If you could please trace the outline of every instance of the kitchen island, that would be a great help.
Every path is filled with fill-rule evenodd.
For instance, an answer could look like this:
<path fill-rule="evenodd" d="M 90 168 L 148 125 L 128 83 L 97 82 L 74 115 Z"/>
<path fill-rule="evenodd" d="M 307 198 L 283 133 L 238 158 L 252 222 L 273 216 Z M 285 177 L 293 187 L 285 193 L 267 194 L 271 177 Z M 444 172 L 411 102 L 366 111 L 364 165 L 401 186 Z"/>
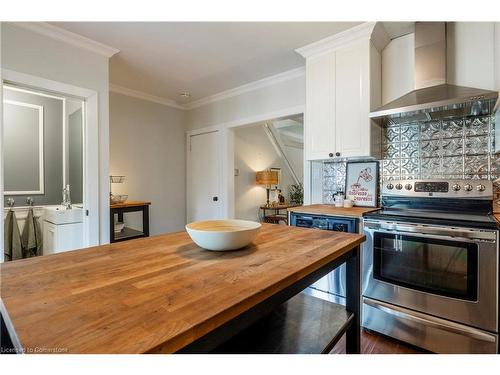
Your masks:
<path fill-rule="evenodd" d="M 181 351 L 209 352 L 300 292 L 309 285 L 343 263 L 347 262 L 348 296 L 347 308 L 354 318 L 346 332 L 348 351 L 359 352 L 359 246 L 364 240 L 364 235 L 323 231 L 277 225 L 264 224 L 252 245 L 238 251 L 226 252 L 212 252 L 203 250 L 193 243 L 186 232 L 179 232 L 63 253 L 0 264 L 2 330 L 8 334 L 17 352 L 64 353 L 171 353 Z"/>

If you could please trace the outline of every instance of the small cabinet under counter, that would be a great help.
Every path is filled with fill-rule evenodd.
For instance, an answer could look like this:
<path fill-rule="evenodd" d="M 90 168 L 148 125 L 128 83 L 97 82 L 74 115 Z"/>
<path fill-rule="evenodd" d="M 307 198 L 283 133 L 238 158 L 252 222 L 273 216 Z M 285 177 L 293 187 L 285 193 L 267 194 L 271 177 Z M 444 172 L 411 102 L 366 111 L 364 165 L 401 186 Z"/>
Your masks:
<path fill-rule="evenodd" d="M 144 237 L 149 237 L 149 207 L 152 202 L 142 201 L 125 201 L 127 202 L 112 204 L 110 206 L 110 243 L 129 240 Z M 131 226 L 127 226 L 124 220 L 124 213 L 142 212 L 142 231 Z M 124 224 L 122 226 L 117 228 L 116 223 Z M 115 221 L 115 214 L 117 217 L 117 221 Z"/>

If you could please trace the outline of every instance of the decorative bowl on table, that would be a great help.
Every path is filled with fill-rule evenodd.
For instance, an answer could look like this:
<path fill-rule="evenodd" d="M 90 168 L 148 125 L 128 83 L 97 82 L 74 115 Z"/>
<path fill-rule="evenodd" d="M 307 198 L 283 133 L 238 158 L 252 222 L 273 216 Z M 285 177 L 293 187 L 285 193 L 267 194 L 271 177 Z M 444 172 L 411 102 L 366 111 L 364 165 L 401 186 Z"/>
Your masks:
<path fill-rule="evenodd" d="M 242 220 L 207 220 L 189 223 L 185 227 L 189 235 L 194 242 L 203 249 L 215 251 L 227 251 L 240 249 L 246 246 L 252 242 L 261 226 L 261 224 L 257 222 Z"/>
<path fill-rule="evenodd" d="M 128 199 L 128 195 L 111 195 L 110 198 L 110 203 L 112 204 L 116 204 L 123 203 Z"/>

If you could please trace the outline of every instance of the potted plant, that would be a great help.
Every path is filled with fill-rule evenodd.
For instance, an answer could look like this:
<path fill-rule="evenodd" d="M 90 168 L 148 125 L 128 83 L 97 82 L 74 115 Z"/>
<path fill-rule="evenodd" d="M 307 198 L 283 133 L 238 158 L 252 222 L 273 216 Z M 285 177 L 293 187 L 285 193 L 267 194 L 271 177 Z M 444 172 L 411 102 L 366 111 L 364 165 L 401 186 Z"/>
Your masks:
<path fill-rule="evenodd" d="M 300 184 L 294 184 L 290 185 L 290 189 L 289 193 L 290 199 L 290 203 L 294 204 L 298 204 L 302 205 L 303 203 L 303 196 L 304 192 L 303 191 L 303 187 L 302 183 L 298 183 Z"/>

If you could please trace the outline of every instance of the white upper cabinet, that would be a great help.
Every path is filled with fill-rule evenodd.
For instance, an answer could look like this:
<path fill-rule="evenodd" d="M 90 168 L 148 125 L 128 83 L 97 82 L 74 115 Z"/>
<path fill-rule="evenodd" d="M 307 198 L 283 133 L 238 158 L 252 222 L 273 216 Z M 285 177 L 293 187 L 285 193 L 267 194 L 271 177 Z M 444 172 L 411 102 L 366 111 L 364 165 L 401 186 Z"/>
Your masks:
<path fill-rule="evenodd" d="M 334 150 L 333 146 L 335 142 L 335 100 L 335 53 L 328 53 L 308 59 L 306 63 L 306 98 L 305 131 L 305 142 L 306 158 L 309 160 L 317 160 L 326 159 L 333 155 Z"/>
<path fill-rule="evenodd" d="M 306 77 L 305 154 L 307 160 L 321 160 L 339 157 L 379 157 L 381 129 L 369 119 L 369 112 L 380 105 L 381 95 L 381 64 L 380 51 L 389 41 L 386 32 L 374 23 L 367 23 L 296 50 L 306 58 Z M 382 37 L 373 38 L 374 33 Z"/>

